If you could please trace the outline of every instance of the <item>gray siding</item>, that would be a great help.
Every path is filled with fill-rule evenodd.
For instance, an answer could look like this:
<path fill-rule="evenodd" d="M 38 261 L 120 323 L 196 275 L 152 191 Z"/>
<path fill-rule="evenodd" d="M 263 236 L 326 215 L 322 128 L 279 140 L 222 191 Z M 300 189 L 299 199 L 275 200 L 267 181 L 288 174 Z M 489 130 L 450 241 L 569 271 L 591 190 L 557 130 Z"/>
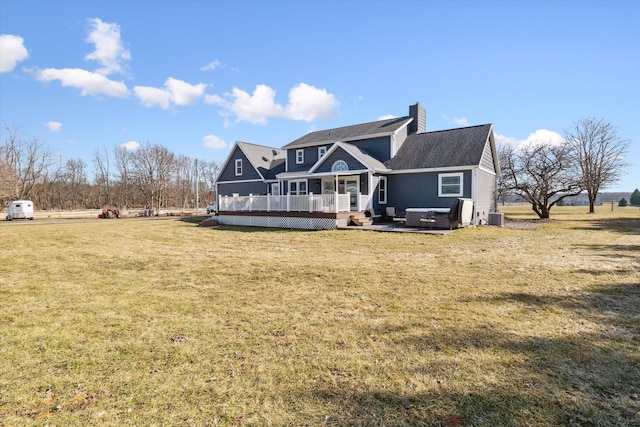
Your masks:
<path fill-rule="evenodd" d="M 476 206 L 475 204 L 476 219 L 484 222 L 488 221 L 488 214 L 496 211 L 495 201 L 496 179 L 495 175 L 479 169 L 476 174 L 477 178 L 476 189 Z"/>
<path fill-rule="evenodd" d="M 397 133 L 396 136 L 395 147 L 396 151 L 393 154 L 394 157 L 397 152 L 401 148 L 405 141 L 408 135 L 408 130 L 405 126 L 405 128 L 401 128 Z M 380 160 L 383 162 L 387 160 L 387 159 L 383 160 Z"/>
<path fill-rule="evenodd" d="M 255 181 L 251 182 L 218 183 L 218 194 L 222 196 L 230 196 L 236 193 L 240 195 L 245 196 L 250 194 L 259 195 L 266 194 L 268 190 L 268 185 L 263 182 Z"/>
<path fill-rule="evenodd" d="M 330 172 L 332 166 L 336 161 L 340 160 L 344 160 L 349 166 L 349 170 L 361 170 L 366 169 L 366 166 L 361 163 L 352 157 L 353 156 L 341 148 L 339 148 L 324 158 L 322 163 L 316 171 L 316 173 Z"/>
<path fill-rule="evenodd" d="M 288 172 L 294 172 L 307 171 L 319 160 L 318 151 L 318 147 L 322 146 L 326 146 L 328 151 L 331 147 L 332 144 L 321 144 L 323 145 L 315 146 L 311 147 L 301 148 L 304 152 L 304 162 L 301 164 L 296 164 L 296 151 L 299 149 L 291 149 L 287 150 Z"/>
<path fill-rule="evenodd" d="M 229 161 L 225 168 L 221 173 L 218 179 L 218 182 L 246 180 L 262 179 L 251 163 L 241 150 L 236 145 L 236 147 L 232 155 L 230 156 Z M 235 163 L 236 159 L 242 159 L 242 165 L 243 173 L 240 177 L 235 175 Z"/>
<path fill-rule="evenodd" d="M 381 162 L 389 160 L 390 156 L 391 136 L 386 136 L 384 137 L 373 138 L 354 141 L 347 141 L 348 143 L 357 147 L 374 158 Z"/>
<path fill-rule="evenodd" d="M 489 141 L 488 140 L 486 144 L 482 154 L 481 162 L 481 166 L 487 170 L 495 172 L 495 168 L 494 163 L 493 154 L 491 150 L 491 145 Z"/>
<path fill-rule="evenodd" d="M 402 210 L 409 208 L 449 208 L 458 197 L 438 197 L 438 172 L 430 172 L 428 173 L 418 173 L 388 176 L 388 189 L 387 205 Z M 471 198 L 472 178 L 471 171 L 463 171 L 463 198 Z"/>

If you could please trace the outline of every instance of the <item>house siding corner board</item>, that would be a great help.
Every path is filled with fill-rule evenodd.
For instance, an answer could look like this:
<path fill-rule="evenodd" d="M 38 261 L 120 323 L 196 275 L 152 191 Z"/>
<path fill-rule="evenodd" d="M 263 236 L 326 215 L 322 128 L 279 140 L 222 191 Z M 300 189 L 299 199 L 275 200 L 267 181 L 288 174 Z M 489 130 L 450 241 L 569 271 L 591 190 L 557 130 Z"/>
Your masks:
<path fill-rule="evenodd" d="M 450 208 L 451 206 L 458 197 L 438 197 L 438 172 L 425 172 L 400 175 L 390 175 L 388 178 L 388 190 L 387 205 L 396 207 L 396 209 L 405 210 L 408 208 Z M 469 169 L 463 172 L 463 191 L 462 198 L 471 198 L 472 173 Z"/>

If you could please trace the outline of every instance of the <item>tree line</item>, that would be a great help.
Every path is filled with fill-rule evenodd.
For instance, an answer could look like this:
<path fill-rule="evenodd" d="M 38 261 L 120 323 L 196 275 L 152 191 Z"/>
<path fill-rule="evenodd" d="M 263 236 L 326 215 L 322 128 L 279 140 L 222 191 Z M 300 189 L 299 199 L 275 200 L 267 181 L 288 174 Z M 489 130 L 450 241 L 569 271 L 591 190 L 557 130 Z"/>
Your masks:
<path fill-rule="evenodd" d="M 222 161 L 204 161 L 173 153 L 164 146 L 147 141 L 134 151 L 118 146 L 113 149 L 96 149 L 93 153 L 90 166 L 80 158 L 63 161 L 56 158 L 45 143 L 35 138 L 28 140 L 20 138 L 19 128 L 4 126 L 8 136 L 0 145 L 0 208 L 12 200 L 32 200 L 38 209 L 48 210 L 89 209 L 111 207 L 126 209 L 148 207 L 157 213 L 160 209 L 169 207 L 187 209 L 205 205 L 215 199 L 215 181 L 222 167 Z"/>
<path fill-rule="evenodd" d="M 589 212 L 594 213 L 597 195 L 603 189 L 617 182 L 628 165 L 625 159 L 631 141 L 618 135 L 617 130 L 612 124 L 602 119 L 588 118 L 574 123 L 569 129 L 565 130 L 563 142 L 555 144 L 549 142 L 531 143 L 525 146 L 504 146 L 499 149 L 501 172 L 498 183 L 498 200 L 510 195 L 518 195 L 531 204 L 534 211 L 540 218 L 549 218 L 551 208 L 560 203 L 565 198 L 586 192 L 589 202 Z"/>

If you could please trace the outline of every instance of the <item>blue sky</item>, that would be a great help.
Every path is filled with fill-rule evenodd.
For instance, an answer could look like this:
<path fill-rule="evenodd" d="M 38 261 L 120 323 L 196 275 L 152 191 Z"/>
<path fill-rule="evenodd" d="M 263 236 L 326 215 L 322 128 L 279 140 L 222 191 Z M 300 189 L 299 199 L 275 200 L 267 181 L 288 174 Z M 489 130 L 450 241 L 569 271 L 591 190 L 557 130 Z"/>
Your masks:
<path fill-rule="evenodd" d="M 555 139 L 575 122 L 588 117 L 602 118 L 617 126 L 619 135 L 632 141 L 627 160 L 631 165 L 621 182 L 607 191 L 630 191 L 640 187 L 640 1 L 318 1 L 260 1 L 148 0 L 110 1 L 0 0 L 0 121 L 3 126 L 19 127 L 22 139 L 38 138 L 62 160 L 82 158 L 91 172 L 93 152 L 123 145 L 132 149 L 143 142 L 159 143 L 177 154 L 205 160 L 224 160 L 235 140 L 280 147 L 311 131 L 373 121 L 386 117 L 408 115 L 408 106 L 418 101 L 426 108 L 428 131 L 492 122 L 501 141 L 515 142 L 536 139 Z"/>

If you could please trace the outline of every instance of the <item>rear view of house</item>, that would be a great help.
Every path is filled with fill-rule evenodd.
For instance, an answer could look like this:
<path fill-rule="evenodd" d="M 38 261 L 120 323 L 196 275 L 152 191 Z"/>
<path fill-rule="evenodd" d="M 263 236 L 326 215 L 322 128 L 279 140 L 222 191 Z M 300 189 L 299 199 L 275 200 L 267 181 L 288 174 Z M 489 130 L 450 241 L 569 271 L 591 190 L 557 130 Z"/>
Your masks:
<path fill-rule="evenodd" d="M 366 212 L 384 216 L 390 206 L 398 210 L 429 208 L 450 208 L 455 201 L 461 198 L 473 200 L 473 224 L 486 222 L 489 214 L 495 211 L 496 176 L 500 173 L 492 125 L 488 124 L 431 132 L 426 132 L 426 111 L 419 103 L 409 106 L 409 115 L 401 117 L 308 133 L 278 149 L 238 141 L 231 151 L 216 182 L 220 223 L 274 227 L 326 229 L 348 224 L 350 214 Z"/>

